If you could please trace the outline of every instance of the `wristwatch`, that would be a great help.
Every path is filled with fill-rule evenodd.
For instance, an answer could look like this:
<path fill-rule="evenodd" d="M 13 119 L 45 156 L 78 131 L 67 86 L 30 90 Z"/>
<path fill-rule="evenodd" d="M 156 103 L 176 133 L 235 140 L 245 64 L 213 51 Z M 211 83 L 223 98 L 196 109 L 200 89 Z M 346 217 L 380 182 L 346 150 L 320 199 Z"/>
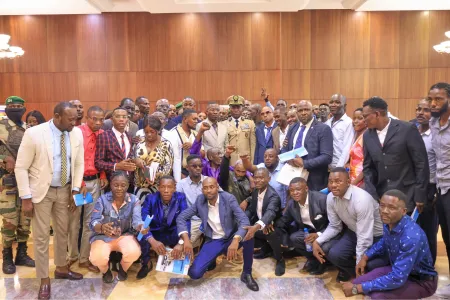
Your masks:
<path fill-rule="evenodd" d="M 184 240 L 183 239 L 179 239 L 178 244 L 180 245 L 184 245 Z"/>
<path fill-rule="evenodd" d="M 358 294 L 357 285 L 354 284 L 352 288 L 352 293 L 353 295 L 357 295 Z"/>

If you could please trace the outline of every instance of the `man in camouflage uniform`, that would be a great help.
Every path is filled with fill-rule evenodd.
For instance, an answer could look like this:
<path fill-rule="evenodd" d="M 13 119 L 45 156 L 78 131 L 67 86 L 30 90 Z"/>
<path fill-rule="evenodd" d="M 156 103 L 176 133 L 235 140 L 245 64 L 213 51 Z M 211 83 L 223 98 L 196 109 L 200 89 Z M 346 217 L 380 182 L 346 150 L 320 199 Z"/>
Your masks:
<path fill-rule="evenodd" d="M 0 202 L 0 214 L 4 220 L 1 229 L 3 252 L 3 260 L 2 269 L 4 274 L 12 274 L 16 272 L 16 266 L 20 265 L 31 267 L 35 267 L 35 262 L 27 254 L 27 243 L 30 233 L 30 218 L 26 218 L 22 212 L 14 175 L 14 170 L 17 153 L 25 131 L 26 125 L 21 119 L 25 112 L 24 100 L 16 96 L 12 96 L 6 99 L 6 112 L 8 119 L 0 120 Z M 12 243 L 17 239 L 18 245 L 15 261 L 13 261 Z"/>
<path fill-rule="evenodd" d="M 248 120 L 241 116 L 242 112 L 242 108 L 245 100 L 242 96 L 237 95 L 228 96 L 227 102 L 230 108 L 231 116 L 228 120 L 223 122 L 227 125 L 228 140 L 230 145 L 235 147 L 236 151 L 231 154 L 230 165 L 234 165 L 239 158 L 239 155 L 249 154 L 252 160 L 253 160 L 256 142 L 255 125 L 252 120 Z"/>

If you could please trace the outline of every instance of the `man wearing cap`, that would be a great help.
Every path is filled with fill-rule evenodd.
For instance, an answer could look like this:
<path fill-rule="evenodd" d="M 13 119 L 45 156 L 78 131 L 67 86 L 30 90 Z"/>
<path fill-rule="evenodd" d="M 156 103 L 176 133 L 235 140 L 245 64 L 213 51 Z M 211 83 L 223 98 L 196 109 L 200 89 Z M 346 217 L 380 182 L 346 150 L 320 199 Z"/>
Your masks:
<path fill-rule="evenodd" d="M 4 274 L 13 274 L 16 270 L 16 265 L 35 267 L 35 262 L 27 254 L 27 243 L 30 233 L 30 225 L 31 219 L 24 216 L 21 210 L 20 200 L 17 195 L 17 186 L 14 174 L 14 170 L 17 153 L 27 125 L 21 120 L 25 112 L 24 101 L 21 97 L 12 96 L 6 99 L 6 107 L 5 111 L 8 119 L 0 120 L 0 192 L 0 214 L 3 218 L 1 231 L 3 250 L 3 259 L 2 270 Z M 12 244 L 16 239 L 18 243 L 16 258 L 14 263 L 13 258 Z"/>
<path fill-rule="evenodd" d="M 241 116 L 242 112 L 242 107 L 245 101 L 243 97 L 238 95 L 233 95 L 227 98 L 227 102 L 230 107 L 231 117 L 225 123 L 227 126 L 228 140 L 230 145 L 235 147 L 236 151 L 231 154 L 230 165 L 234 165 L 237 160 L 239 160 L 239 155 L 249 154 L 251 160 L 253 162 L 256 144 L 255 125 L 253 121 L 245 119 Z"/>

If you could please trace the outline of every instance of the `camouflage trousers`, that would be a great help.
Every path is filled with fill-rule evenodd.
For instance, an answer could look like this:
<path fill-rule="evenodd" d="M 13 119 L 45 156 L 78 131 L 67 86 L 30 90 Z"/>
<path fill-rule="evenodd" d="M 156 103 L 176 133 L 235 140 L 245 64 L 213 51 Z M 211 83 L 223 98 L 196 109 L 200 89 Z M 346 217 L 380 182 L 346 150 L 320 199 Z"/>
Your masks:
<path fill-rule="evenodd" d="M 4 248 L 8 248 L 12 246 L 13 242 L 17 239 L 18 242 L 25 242 L 28 240 L 30 233 L 30 228 L 31 218 L 25 217 L 21 209 L 21 207 L 17 202 L 17 195 L 6 195 L 6 192 L 12 190 L 5 189 L 1 192 L 0 199 L 0 214 L 3 218 L 3 222 L 1 227 L 2 243 Z"/>

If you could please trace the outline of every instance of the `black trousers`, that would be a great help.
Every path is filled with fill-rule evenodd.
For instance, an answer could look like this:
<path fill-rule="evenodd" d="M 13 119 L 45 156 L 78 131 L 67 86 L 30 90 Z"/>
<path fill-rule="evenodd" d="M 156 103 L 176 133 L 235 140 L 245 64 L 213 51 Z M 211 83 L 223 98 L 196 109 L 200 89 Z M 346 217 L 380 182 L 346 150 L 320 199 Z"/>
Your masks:
<path fill-rule="evenodd" d="M 270 252 L 270 247 L 273 252 L 273 256 L 276 260 L 280 260 L 282 259 L 282 255 L 281 242 L 282 235 L 279 229 L 275 228 L 275 231 L 272 232 L 266 235 L 264 234 L 262 230 L 258 230 L 255 234 L 254 239 L 255 237 L 255 248 L 261 248 L 261 252 L 262 251 L 266 253 Z"/>
<path fill-rule="evenodd" d="M 438 214 L 439 220 L 439 225 L 441 226 L 442 236 L 446 247 L 447 257 L 450 262 L 450 190 L 444 195 L 441 194 L 441 190 L 438 189 L 436 205 L 436 209 Z"/>

